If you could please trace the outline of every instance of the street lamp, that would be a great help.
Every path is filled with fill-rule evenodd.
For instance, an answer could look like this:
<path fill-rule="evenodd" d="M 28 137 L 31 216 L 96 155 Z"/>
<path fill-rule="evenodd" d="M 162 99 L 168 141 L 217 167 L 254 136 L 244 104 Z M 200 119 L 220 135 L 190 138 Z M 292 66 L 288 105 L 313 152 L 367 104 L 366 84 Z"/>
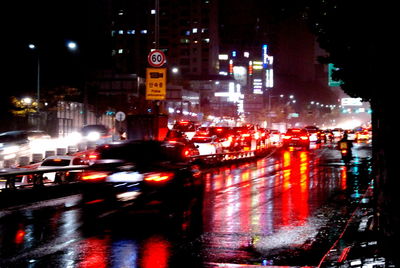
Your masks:
<path fill-rule="evenodd" d="M 37 114 L 37 128 L 39 131 L 40 127 L 40 87 L 40 59 L 39 54 L 40 53 L 36 52 L 37 60 L 37 75 L 36 92 Z M 31 43 L 27 46 L 32 50 L 37 50 L 37 48 L 35 44 Z"/>
<path fill-rule="evenodd" d="M 37 61 L 37 75 L 36 92 L 37 114 L 37 128 L 39 131 L 40 127 L 40 58 L 38 48 L 34 43 L 30 43 L 29 45 L 28 43 L 28 48 L 32 50 L 36 51 Z M 66 45 L 69 50 L 72 51 L 76 51 L 78 48 L 78 46 L 76 42 L 72 41 L 68 41 Z"/>
<path fill-rule="evenodd" d="M 72 51 L 76 51 L 78 47 L 76 42 L 72 41 L 68 41 L 67 44 L 67 48 Z"/>
<path fill-rule="evenodd" d="M 26 97 L 22 99 L 21 102 L 25 105 L 31 105 L 32 103 L 32 98 L 28 97 Z"/>

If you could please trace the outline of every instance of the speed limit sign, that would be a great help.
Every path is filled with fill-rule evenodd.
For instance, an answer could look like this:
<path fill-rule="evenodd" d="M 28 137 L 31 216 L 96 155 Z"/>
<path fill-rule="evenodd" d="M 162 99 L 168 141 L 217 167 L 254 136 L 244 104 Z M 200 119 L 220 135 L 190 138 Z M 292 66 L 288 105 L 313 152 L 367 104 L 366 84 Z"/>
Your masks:
<path fill-rule="evenodd" d="M 160 50 L 154 50 L 150 52 L 148 56 L 148 63 L 153 67 L 160 67 L 165 64 L 166 60 L 165 54 Z"/>

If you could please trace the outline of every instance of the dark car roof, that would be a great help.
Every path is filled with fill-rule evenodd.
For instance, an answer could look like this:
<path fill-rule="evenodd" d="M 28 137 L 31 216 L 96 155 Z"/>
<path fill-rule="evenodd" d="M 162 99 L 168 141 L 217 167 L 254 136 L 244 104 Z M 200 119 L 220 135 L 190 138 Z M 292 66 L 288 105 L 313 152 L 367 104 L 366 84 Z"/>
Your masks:
<path fill-rule="evenodd" d="M 167 142 L 154 140 L 135 140 L 133 141 L 129 141 L 118 143 L 110 144 L 99 146 L 96 150 L 99 154 L 101 159 L 113 159 L 126 161 L 133 162 L 140 164 L 145 164 L 158 162 L 173 161 L 179 161 L 180 154 L 179 153 L 184 145 L 182 144 L 172 144 Z"/>

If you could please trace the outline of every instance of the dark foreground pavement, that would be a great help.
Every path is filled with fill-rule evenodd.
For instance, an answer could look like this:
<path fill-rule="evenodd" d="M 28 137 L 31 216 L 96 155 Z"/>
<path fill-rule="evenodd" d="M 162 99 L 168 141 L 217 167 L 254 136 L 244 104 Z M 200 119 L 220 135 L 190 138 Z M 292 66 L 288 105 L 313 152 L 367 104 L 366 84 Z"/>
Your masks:
<path fill-rule="evenodd" d="M 351 217 L 346 224 L 342 233 L 323 258 L 318 266 L 319 267 L 397 267 L 393 261 L 393 257 L 384 248 L 383 238 L 377 229 L 377 225 L 374 208 L 374 194 L 373 181 L 371 185 L 364 194 L 359 197 L 357 201 L 358 203 Z"/>

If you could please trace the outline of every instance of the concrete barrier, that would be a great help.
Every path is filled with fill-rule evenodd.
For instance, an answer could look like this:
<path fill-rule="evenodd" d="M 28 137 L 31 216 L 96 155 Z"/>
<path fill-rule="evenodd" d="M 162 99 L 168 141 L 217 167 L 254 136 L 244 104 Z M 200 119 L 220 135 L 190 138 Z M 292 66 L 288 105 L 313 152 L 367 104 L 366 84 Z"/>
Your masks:
<path fill-rule="evenodd" d="M 41 162 L 43 159 L 43 154 L 39 153 L 36 153 L 32 154 L 32 162 L 35 163 Z"/>
<path fill-rule="evenodd" d="M 8 168 L 12 167 L 16 165 L 16 159 L 14 158 L 10 158 L 12 159 L 8 159 L 4 160 L 3 164 L 3 168 Z"/>
<path fill-rule="evenodd" d="M 67 150 L 67 154 L 68 154 L 70 155 L 75 153 L 78 152 L 78 148 L 75 146 L 68 146 Z"/>
<path fill-rule="evenodd" d="M 19 157 L 18 161 L 18 165 L 21 166 L 26 166 L 30 164 L 30 156 L 23 156 Z"/>
<path fill-rule="evenodd" d="M 87 148 L 86 144 L 84 143 L 80 143 L 77 145 L 78 151 L 85 151 Z"/>
<path fill-rule="evenodd" d="M 45 158 L 52 156 L 55 156 L 56 152 L 55 154 L 55 151 L 51 150 L 47 151 L 45 151 Z"/>
<path fill-rule="evenodd" d="M 56 155 L 62 156 L 60 155 L 66 155 L 67 151 L 66 148 L 57 148 L 56 151 Z"/>

